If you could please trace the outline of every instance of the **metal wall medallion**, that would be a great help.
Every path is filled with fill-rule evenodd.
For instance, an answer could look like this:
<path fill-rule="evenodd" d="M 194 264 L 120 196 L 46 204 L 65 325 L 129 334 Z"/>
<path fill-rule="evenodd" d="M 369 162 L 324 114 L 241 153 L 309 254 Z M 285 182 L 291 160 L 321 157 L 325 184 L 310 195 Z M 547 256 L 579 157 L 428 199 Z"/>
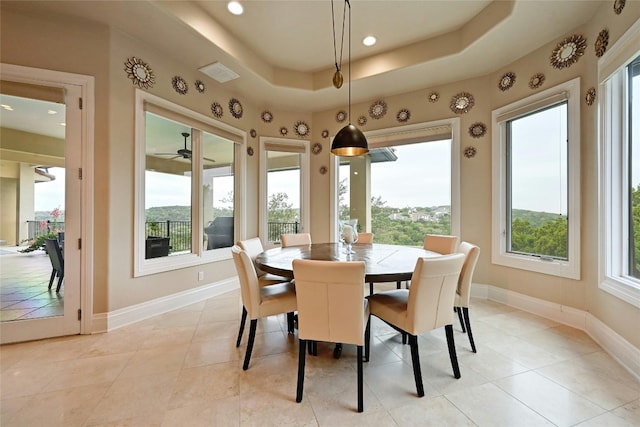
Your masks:
<path fill-rule="evenodd" d="M 439 97 L 439 93 L 434 91 L 435 92 L 431 92 L 428 97 L 429 102 L 430 102 L 434 103 L 438 101 L 440 96 Z"/>
<path fill-rule="evenodd" d="M 481 122 L 476 122 L 471 125 L 468 130 L 471 137 L 475 138 L 479 138 L 484 136 L 486 134 L 487 128 L 485 124 Z"/>
<path fill-rule="evenodd" d="M 516 79 L 516 75 L 512 72 L 507 72 L 501 77 L 499 81 L 498 86 L 501 91 L 505 91 L 511 88 L 514 84 Z"/>
<path fill-rule="evenodd" d="M 473 158 L 477 153 L 477 151 L 475 147 L 471 146 L 464 148 L 464 156 L 467 158 Z"/>
<path fill-rule="evenodd" d="M 576 62 L 583 55 L 586 48 L 586 39 L 581 35 L 576 35 L 571 36 L 560 42 L 552 52 L 550 59 L 551 64 L 557 69 L 561 69 L 569 67 Z"/>
<path fill-rule="evenodd" d="M 541 73 L 536 73 L 538 74 L 533 75 L 529 81 L 529 87 L 532 89 L 537 89 L 542 86 L 545 80 L 545 76 Z"/>
<path fill-rule="evenodd" d="M 250 135 L 253 139 L 254 138 L 257 136 L 257 133 L 255 129 L 251 129 L 250 131 Z"/>
<path fill-rule="evenodd" d="M 198 93 L 204 93 L 206 88 L 204 83 L 200 80 L 196 80 L 195 83 L 195 87 Z"/>
<path fill-rule="evenodd" d="M 217 102 L 213 102 L 211 105 L 211 109 L 212 113 L 215 117 L 219 119 L 222 118 L 223 114 L 223 110 L 222 106 L 218 103 Z"/>
<path fill-rule="evenodd" d="M 363 126 L 366 125 L 367 121 L 367 118 L 363 115 L 361 116 L 359 116 L 357 121 L 359 126 Z"/>
<path fill-rule="evenodd" d="M 267 111 L 263 111 L 261 115 L 261 119 L 266 123 L 271 123 L 273 119 L 273 116 L 271 112 Z"/>
<path fill-rule="evenodd" d="M 345 121 L 347 117 L 347 114 L 343 109 L 336 114 L 336 121 L 339 122 L 343 122 Z"/>
<path fill-rule="evenodd" d="M 322 134 L 322 138 L 327 138 L 329 135 L 329 131 L 327 130 L 323 130 L 321 136 Z"/>
<path fill-rule="evenodd" d="M 286 127 L 281 127 L 279 131 L 282 136 L 286 136 L 288 133 L 288 131 Z"/>
<path fill-rule="evenodd" d="M 462 92 L 452 97 L 450 104 L 450 108 L 454 113 L 458 114 L 462 114 L 466 113 L 474 106 L 475 102 L 474 97 L 470 93 Z"/>
<path fill-rule="evenodd" d="M 182 77 L 178 76 L 174 76 L 172 79 L 172 85 L 175 91 L 182 95 L 185 95 L 188 91 L 188 85 L 187 83 Z"/>
<path fill-rule="evenodd" d="M 614 12 L 617 14 L 621 14 L 626 2 L 626 0 L 615 0 L 613 6 Z"/>
<path fill-rule="evenodd" d="M 369 110 L 369 114 L 371 118 L 375 119 L 379 119 L 383 117 L 386 113 L 387 111 L 387 103 L 381 100 L 377 100 L 379 101 L 375 101 L 370 107 Z"/>
<path fill-rule="evenodd" d="M 588 106 L 592 106 L 595 101 L 596 97 L 596 90 L 593 86 L 587 90 L 585 97 L 585 101 Z"/>
<path fill-rule="evenodd" d="M 229 109 L 231 113 L 234 118 L 239 119 L 242 117 L 243 113 L 243 108 L 239 100 L 235 98 L 232 98 L 229 102 Z"/>
<path fill-rule="evenodd" d="M 406 122 L 410 119 L 411 115 L 410 111 L 407 109 L 401 109 L 397 114 L 397 120 L 402 123 Z"/>
<path fill-rule="evenodd" d="M 247 153 L 249 156 L 253 156 L 254 155 L 254 151 L 253 147 L 247 147 Z"/>
<path fill-rule="evenodd" d="M 328 170 L 326 166 L 321 166 L 319 169 L 320 174 L 324 175 L 325 174 L 326 174 Z"/>
<path fill-rule="evenodd" d="M 299 121 L 294 124 L 294 131 L 298 137 L 304 137 L 308 136 L 310 132 L 310 128 L 309 127 L 304 121 Z"/>
<path fill-rule="evenodd" d="M 602 57 L 606 51 L 608 44 L 609 38 L 609 34 L 608 29 L 604 28 L 599 34 L 594 45 L 595 52 L 597 57 Z"/>
<path fill-rule="evenodd" d="M 322 151 L 322 145 L 319 143 L 314 143 L 312 147 L 312 153 L 317 155 L 318 154 Z"/>
<path fill-rule="evenodd" d="M 153 87 L 155 83 L 155 76 L 150 66 L 142 60 L 136 57 L 132 57 L 127 59 L 124 64 L 125 65 L 124 69 L 127 73 L 128 78 L 132 80 L 133 84 L 141 88 L 146 89 Z"/>

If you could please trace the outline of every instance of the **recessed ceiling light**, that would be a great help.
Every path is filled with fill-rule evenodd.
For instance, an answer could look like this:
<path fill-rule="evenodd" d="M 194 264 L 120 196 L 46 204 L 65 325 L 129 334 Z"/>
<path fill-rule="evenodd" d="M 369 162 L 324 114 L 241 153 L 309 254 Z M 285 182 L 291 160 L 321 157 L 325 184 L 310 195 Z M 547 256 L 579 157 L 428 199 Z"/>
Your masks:
<path fill-rule="evenodd" d="M 49 115 L 53 115 L 57 114 L 57 111 L 52 110 L 48 110 L 47 112 Z"/>
<path fill-rule="evenodd" d="M 1 104 L 1 107 L 6 110 L 9 111 L 13 111 L 13 108 L 9 105 L 5 104 Z"/>
<path fill-rule="evenodd" d="M 230 1 L 227 5 L 229 12 L 235 15 L 241 15 L 243 12 L 243 6 L 237 1 Z"/>
<path fill-rule="evenodd" d="M 374 45 L 377 41 L 377 39 L 373 36 L 368 36 L 364 38 L 362 42 L 364 46 L 370 46 Z"/>
<path fill-rule="evenodd" d="M 66 123 L 64 122 L 58 124 L 62 125 L 60 126 L 66 127 Z"/>

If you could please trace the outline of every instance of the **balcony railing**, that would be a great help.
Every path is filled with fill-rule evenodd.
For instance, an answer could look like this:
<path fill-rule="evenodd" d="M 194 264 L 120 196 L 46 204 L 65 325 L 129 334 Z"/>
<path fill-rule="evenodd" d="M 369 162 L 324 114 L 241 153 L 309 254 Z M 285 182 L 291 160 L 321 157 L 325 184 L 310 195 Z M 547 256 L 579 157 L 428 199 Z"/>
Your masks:
<path fill-rule="evenodd" d="M 300 229 L 300 223 L 298 222 L 289 223 L 273 222 L 268 222 L 268 242 L 280 242 L 280 234 L 297 234 Z"/>
<path fill-rule="evenodd" d="M 65 228 L 65 222 L 59 222 L 53 223 L 50 221 L 40 221 L 31 220 L 27 221 L 28 231 L 28 240 L 34 240 L 43 235 L 51 233 L 60 232 L 64 232 Z"/>

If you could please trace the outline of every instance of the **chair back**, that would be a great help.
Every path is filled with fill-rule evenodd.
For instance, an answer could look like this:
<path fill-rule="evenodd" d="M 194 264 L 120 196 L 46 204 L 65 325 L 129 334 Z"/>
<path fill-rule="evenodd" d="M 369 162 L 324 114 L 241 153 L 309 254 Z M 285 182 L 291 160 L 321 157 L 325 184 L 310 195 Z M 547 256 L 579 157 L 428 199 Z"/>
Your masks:
<path fill-rule="evenodd" d="M 259 277 L 266 273 L 255 266 L 255 260 L 258 255 L 264 251 L 263 246 L 259 237 L 255 237 L 250 239 L 238 241 L 236 244 L 247 253 L 254 263 L 254 267 L 256 268 L 256 272 Z"/>
<path fill-rule="evenodd" d="M 411 334 L 416 335 L 453 323 L 453 308 L 459 277 L 465 258 L 463 254 L 458 253 L 443 256 L 418 258 L 411 280 L 411 286 L 409 290 L 407 309 L 407 332 Z"/>
<path fill-rule="evenodd" d="M 361 232 L 363 233 L 358 233 L 358 239 L 356 243 L 357 244 L 369 244 L 373 243 L 373 241 L 374 233 L 368 232 Z"/>
<path fill-rule="evenodd" d="M 64 272 L 64 261 L 62 253 L 57 239 L 45 239 L 45 247 L 50 259 L 53 269 L 59 272 Z"/>
<path fill-rule="evenodd" d="M 298 233 L 296 234 L 281 234 L 280 238 L 282 247 L 296 246 L 309 245 L 311 244 L 311 237 L 310 233 Z"/>
<path fill-rule="evenodd" d="M 457 250 L 459 239 L 457 236 L 449 235 L 444 235 L 426 234 L 424 241 L 424 249 L 443 254 L 452 254 L 457 252 Z"/>
<path fill-rule="evenodd" d="M 364 345 L 364 333 L 368 316 L 365 312 L 367 302 L 364 297 L 365 263 L 361 261 L 348 262 L 344 261 L 327 261 L 294 259 L 293 264 L 298 314 L 298 334 L 300 339 L 342 343 Z"/>
<path fill-rule="evenodd" d="M 258 317 L 258 313 L 260 302 L 260 291 L 259 280 L 253 262 L 247 252 L 235 244 L 231 249 L 234 262 L 238 274 L 240 285 L 242 300 L 244 306 L 247 311 L 249 318 L 253 319 Z"/>
<path fill-rule="evenodd" d="M 457 291 L 459 306 L 462 307 L 469 307 L 470 292 L 473 274 L 480 254 L 480 248 L 477 246 L 467 242 L 462 242 L 459 247 L 459 252 L 465 254 L 465 260 L 459 278 Z"/>

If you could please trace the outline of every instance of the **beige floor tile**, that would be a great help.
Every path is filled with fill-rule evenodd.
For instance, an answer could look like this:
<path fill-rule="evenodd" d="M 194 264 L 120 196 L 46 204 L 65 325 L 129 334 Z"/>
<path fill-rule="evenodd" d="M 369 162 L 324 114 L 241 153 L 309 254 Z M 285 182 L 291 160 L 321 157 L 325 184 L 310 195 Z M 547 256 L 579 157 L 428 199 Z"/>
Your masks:
<path fill-rule="evenodd" d="M 244 347 L 235 347 L 235 340 L 227 339 L 210 339 L 208 340 L 194 340 L 188 347 L 184 360 L 183 367 L 189 368 L 211 364 L 239 361 L 244 357 Z"/>
<path fill-rule="evenodd" d="M 398 426 L 432 426 L 436 427 L 445 426 L 476 426 L 471 420 L 448 400 L 442 396 L 431 397 L 425 396 L 412 402 L 389 409 L 390 414 Z"/>
<path fill-rule="evenodd" d="M 63 362 L 64 366 L 57 372 L 52 380 L 47 385 L 44 391 L 52 391 L 92 384 L 96 384 L 114 381 L 119 375 L 130 359 L 133 357 L 134 353 L 125 353 L 120 354 L 79 359 Z"/>
<path fill-rule="evenodd" d="M 179 373 L 169 403 L 169 408 L 178 408 L 189 404 L 204 403 L 221 398 L 235 396 L 239 395 L 239 372 L 237 363 L 221 363 L 223 364 L 208 365 L 200 367 L 182 369 Z"/>
<path fill-rule="evenodd" d="M 201 402 L 167 410 L 164 416 L 161 426 L 166 427 L 201 426 L 224 427 L 240 427 L 240 400 L 239 396 L 233 396 L 209 401 L 205 403 Z"/>
<path fill-rule="evenodd" d="M 181 370 L 187 352 L 187 348 L 183 346 L 178 346 L 174 348 L 157 347 L 149 349 L 143 349 L 135 353 L 129 360 L 118 377 L 119 379 L 140 376 L 165 373 L 168 372 L 177 372 Z"/>

